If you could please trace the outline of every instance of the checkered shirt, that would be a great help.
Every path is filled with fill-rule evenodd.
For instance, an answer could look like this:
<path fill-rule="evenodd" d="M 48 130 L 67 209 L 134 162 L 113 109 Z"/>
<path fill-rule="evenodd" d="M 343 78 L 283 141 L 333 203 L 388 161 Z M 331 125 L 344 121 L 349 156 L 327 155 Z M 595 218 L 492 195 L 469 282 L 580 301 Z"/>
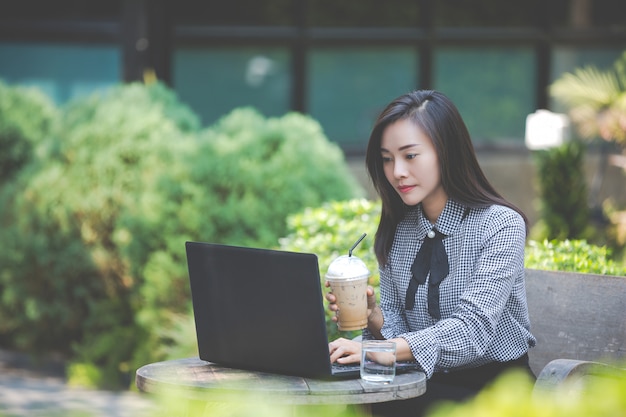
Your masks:
<path fill-rule="evenodd" d="M 435 226 L 445 237 L 443 241 L 449 262 L 449 274 L 440 285 L 440 302 L 441 318 L 438 322 L 429 315 L 427 303 L 428 285 L 420 285 L 417 290 L 414 310 L 404 309 L 407 288 L 411 277 L 411 265 L 428 232 L 434 227 L 423 214 L 420 205 L 409 211 L 397 228 L 387 265 L 380 269 L 380 305 L 385 321 L 380 333 L 386 338 L 402 337 L 407 341 L 414 357 L 429 378 L 435 372 L 479 366 L 490 362 L 514 360 L 526 353 L 537 342 L 530 331 L 524 279 L 525 224 L 521 216 L 512 209 L 497 205 L 469 210 L 449 199 Z M 372 336 L 366 330 L 364 337 Z"/>

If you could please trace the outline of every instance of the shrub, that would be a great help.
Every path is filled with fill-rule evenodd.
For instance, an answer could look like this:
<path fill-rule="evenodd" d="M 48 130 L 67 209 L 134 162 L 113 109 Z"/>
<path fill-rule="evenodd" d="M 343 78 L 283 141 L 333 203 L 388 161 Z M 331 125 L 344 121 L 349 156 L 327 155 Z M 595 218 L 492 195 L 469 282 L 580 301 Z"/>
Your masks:
<path fill-rule="evenodd" d="M 1 191 L 2 227 L 0 231 L 0 241 L 4 250 L 0 253 L 2 301 L 0 311 L 4 319 L 0 328 L 5 344 L 23 351 L 38 354 L 56 352 L 94 364 L 104 372 L 99 378 L 107 385 L 117 385 L 121 374 L 129 369 L 128 361 L 137 345 L 149 330 L 137 326 L 133 315 L 144 305 L 136 293 L 143 277 L 130 274 L 134 260 L 126 257 L 123 249 L 129 238 L 123 227 L 123 220 L 132 213 L 141 195 L 159 193 L 155 179 L 173 159 L 179 141 L 191 141 L 183 136 L 183 129 L 191 126 L 194 115 L 188 111 L 183 123 L 168 117 L 167 107 L 172 105 L 171 93 L 158 84 L 150 88 L 139 85 L 131 85 L 113 89 L 104 96 L 97 95 L 76 101 L 63 110 L 54 145 Z"/>
<path fill-rule="evenodd" d="M 249 108 L 235 110 L 201 135 L 197 152 L 189 157 L 191 182 L 201 187 L 195 196 L 201 209 L 197 215 L 199 221 L 212 224 L 212 234 L 205 237 L 217 241 L 241 244 L 253 244 L 265 246 L 277 246 L 279 236 L 284 236 L 287 230 L 285 220 L 289 214 L 299 211 L 306 207 L 319 205 L 326 201 L 364 196 L 364 192 L 348 169 L 341 149 L 326 139 L 320 125 L 309 117 L 294 112 L 279 118 L 264 119 L 257 111 Z"/>
<path fill-rule="evenodd" d="M 74 382 L 89 378 L 103 387 L 128 383 L 134 368 L 161 358 L 165 348 L 168 326 L 177 327 L 176 314 L 189 312 L 189 295 L 184 246 L 186 239 L 265 246 L 278 244 L 278 237 L 284 235 L 286 215 L 310 205 L 320 205 L 324 200 L 352 198 L 363 193 L 347 170 L 340 150 L 326 140 L 318 123 L 302 115 L 292 114 L 269 120 L 250 109 L 234 111 L 216 125 L 201 132 L 197 116 L 176 100 L 174 94 L 162 85 L 129 84 L 73 102 L 63 109 L 56 141 L 44 157 L 33 162 L 16 179 L 0 190 L 0 316 L 0 343 L 30 353 L 61 352 L 73 360 Z"/>
<path fill-rule="evenodd" d="M 580 142 L 569 142 L 560 146 L 546 150 L 535 151 L 534 156 L 538 167 L 539 191 L 541 206 L 541 218 L 533 230 L 533 238 L 538 239 L 582 239 L 589 238 L 591 233 L 590 222 L 590 211 L 588 205 L 586 182 L 583 169 L 584 147 Z"/>
<path fill-rule="evenodd" d="M 363 233 L 367 233 L 366 237 L 352 253 L 364 261 L 372 273 L 372 282 L 378 282 L 378 269 L 376 260 L 373 250 L 373 240 L 380 215 L 380 204 L 366 199 L 355 199 L 353 200 L 328 202 L 319 207 L 311 207 L 287 217 L 287 225 L 290 233 L 285 237 L 279 240 L 281 249 L 287 250 L 316 253 L 319 259 L 320 272 L 325 272 L 329 265 L 336 257 L 348 254 L 349 250 Z"/>
<path fill-rule="evenodd" d="M 315 208 L 308 208 L 301 212 L 291 215 L 287 220 L 289 234 L 284 238 L 280 239 L 280 248 L 284 250 L 313 253 L 317 254 L 322 284 L 325 280 L 324 275 L 329 265 L 338 256 L 348 254 L 349 250 L 363 233 L 367 233 L 366 238 L 354 249 L 353 254 L 363 260 L 371 272 L 370 284 L 375 288 L 375 293 L 379 295 L 378 287 L 379 279 L 378 267 L 375 255 L 373 251 L 373 241 L 380 215 L 380 203 L 363 199 L 329 202 Z M 335 323 L 331 321 L 332 313 L 326 308 L 327 320 L 327 329 L 329 340 L 333 340 L 340 336 L 350 338 L 358 333 L 352 332 L 345 332 L 340 334 Z"/>
<path fill-rule="evenodd" d="M 594 246 L 583 240 L 579 240 L 551 241 L 545 240 L 541 242 L 535 241 L 529 241 L 526 250 L 525 265 L 529 268 L 545 270 L 565 271 L 606 275 L 626 275 L 626 269 L 610 259 L 610 250 L 605 247 Z"/>
<path fill-rule="evenodd" d="M 38 90 L 15 86 L 8 86 L 0 80 L 0 184 L 9 180 L 23 167 L 34 158 L 36 148 L 42 145 L 49 136 L 58 115 L 57 110 L 50 99 Z"/>
<path fill-rule="evenodd" d="M 465 403 L 442 403 L 426 414 L 430 417 L 488 417 L 492 416 L 525 417 L 541 416 L 552 417 L 623 416 L 626 409 L 626 376 L 617 376 L 612 373 L 607 373 L 605 377 L 595 377 L 582 386 L 580 380 L 567 382 L 550 392 L 533 392 L 533 382 L 523 373 L 519 371 L 511 371 L 502 375 L 491 385 L 487 387 L 475 397 Z"/>

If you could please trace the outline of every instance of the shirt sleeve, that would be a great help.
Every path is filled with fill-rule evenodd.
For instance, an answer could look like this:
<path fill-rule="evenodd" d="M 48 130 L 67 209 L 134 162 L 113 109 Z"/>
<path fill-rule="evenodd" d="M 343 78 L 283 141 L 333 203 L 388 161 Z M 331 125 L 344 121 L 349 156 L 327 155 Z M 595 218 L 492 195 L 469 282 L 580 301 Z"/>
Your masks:
<path fill-rule="evenodd" d="M 497 336 L 497 329 L 516 280 L 523 273 L 524 251 L 526 234 L 525 225 L 519 214 L 511 210 L 497 212 L 494 216 L 482 222 L 482 227 L 477 229 L 473 239 L 478 251 L 474 266 L 465 278 L 467 283 L 451 316 L 437 322 L 433 325 L 417 331 L 391 334 L 402 329 L 401 322 L 394 314 L 389 314 L 393 331 L 384 333 L 385 337 L 402 337 L 407 341 L 415 358 L 430 379 L 435 370 L 461 367 L 470 363 L 479 361 Z M 391 305 L 397 301 L 392 298 Z"/>
<path fill-rule="evenodd" d="M 381 300 L 380 307 L 384 317 L 383 325 L 381 329 L 381 333 L 385 339 L 389 339 L 410 331 L 404 311 L 404 298 L 399 297 L 395 284 L 391 276 L 390 266 L 386 265 L 385 267 L 380 269 L 380 284 Z"/>

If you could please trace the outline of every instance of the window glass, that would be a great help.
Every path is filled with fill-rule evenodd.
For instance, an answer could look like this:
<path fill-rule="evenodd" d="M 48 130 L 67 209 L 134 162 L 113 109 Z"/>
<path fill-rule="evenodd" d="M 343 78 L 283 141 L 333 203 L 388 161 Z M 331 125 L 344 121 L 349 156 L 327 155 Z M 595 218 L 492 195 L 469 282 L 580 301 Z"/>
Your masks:
<path fill-rule="evenodd" d="M 612 67 L 614 63 L 621 55 L 623 49 L 597 48 L 557 47 L 553 52 L 551 66 L 551 82 L 553 82 L 567 72 L 572 73 L 577 69 L 587 66 L 592 66 L 602 71 L 605 71 Z M 567 110 L 550 96 L 550 106 L 554 111 L 563 112 Z"/>
<path fill-rule="evenodd" d="M 329 139 L 340 143 L 347 150 L 355 149 L 362 152 L 366 145 L 371 128 L 380 111 L 390 100 L 415 88 L 418 77 L 418 59 L 414 49 L 401 47 L 378 47 L 374 48 L 327 49 L 321 48 L 313 49 L 308 58 L 309 63 L 307 92 L 309 114 L 321 123 Z"/>
<path fill-rule="evenodd" d="M 47 44 L 11 43 L 0 43 L 0 77 L 7 83 L 38 87 L 51 97 L 54 102 L 61 104 L 75 97 L 90 94 L 98 90 L 107 88 L 119 82 L 121 75 L 121 52 L 120 47 L 108 45 Z"/>
<path fill-rule="evenodd" d="M 254 107 L 266 116 L 280 116 L 290 109 L 290 92 L 291 78 L 288 51 L 280 48 L 263 48 L 244 47 L 240 48 L 180 48 L 173 53 L 173 84 L 181 100 L 187 103 L 201 118 L 205 125 L 211 124 L 235 108 L 247 106 Z"/>
<path fill-rule="evenodd" d="M 436 88 L 446 94 L 455 102 L 465 121 L 475 143 L 496 142 L 516 142 L 523 144 L 524 140 L 526 115 L 535 111 L 535 60 L 532 48 L 450 48 L 441 48 L 435 52 L 434 76 Z"/>

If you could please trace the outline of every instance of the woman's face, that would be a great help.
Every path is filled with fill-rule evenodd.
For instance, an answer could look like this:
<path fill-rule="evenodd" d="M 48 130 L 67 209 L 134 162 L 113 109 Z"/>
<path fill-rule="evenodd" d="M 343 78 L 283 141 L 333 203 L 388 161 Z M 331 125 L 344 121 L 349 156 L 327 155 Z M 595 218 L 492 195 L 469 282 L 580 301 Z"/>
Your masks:
<path fill-rule="evenodd" d="M 384 171 L 386 178 L 396 191 L 405 204 L 412 206 L 422 203 L 424 211 L 431 223 L 435 223 L 446 203 L 448 198 L 442 186 L 441 181 L 438 157 L 434 146 L 430 138 L 424 134 L 422 130 L 409 120 L 401 119 L 387 126 L 383 132 L 381 143 L 381 153 Z"/>

